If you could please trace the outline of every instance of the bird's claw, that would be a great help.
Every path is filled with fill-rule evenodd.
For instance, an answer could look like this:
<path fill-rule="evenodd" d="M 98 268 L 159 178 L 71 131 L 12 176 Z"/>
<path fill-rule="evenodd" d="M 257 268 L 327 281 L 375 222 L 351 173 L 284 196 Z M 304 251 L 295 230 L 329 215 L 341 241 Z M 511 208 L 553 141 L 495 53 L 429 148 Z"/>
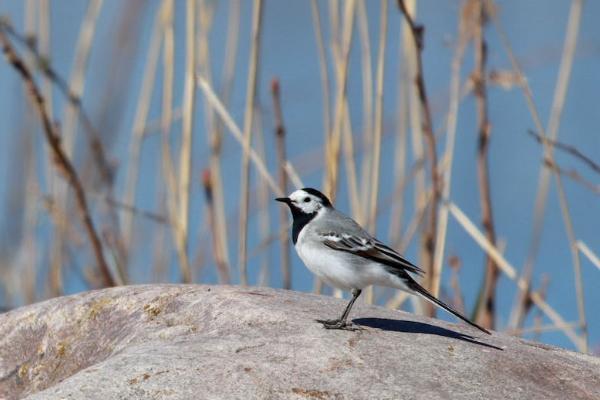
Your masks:
<path fill-rule="evenodd" d="M 351 322 L 344 321 L 335 319 L 336 320 L 315 320 L 318 322 L 322 324 L 325 329 L 335 329 L 352 331 L 361 330 L 361 328 L 355 325 Z"/>

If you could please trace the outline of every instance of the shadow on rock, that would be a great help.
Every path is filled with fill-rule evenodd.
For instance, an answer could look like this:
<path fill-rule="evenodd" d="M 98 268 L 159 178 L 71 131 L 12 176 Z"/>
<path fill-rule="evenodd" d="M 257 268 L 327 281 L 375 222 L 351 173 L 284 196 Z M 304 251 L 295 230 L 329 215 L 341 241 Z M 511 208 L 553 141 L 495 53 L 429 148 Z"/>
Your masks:
<path fill-rule="evenodd" d="M 367 327 L 394 332 L 417 333 L 441 336 L 464 341 L 474 344 L 503 351 L 502 348 L 486 343 L 477 340 L 472 336 L 447 329 L 424 323 L 413 321 L 378 318 L 361 318 L 353 320 L 353 323 L 365 327 Z"/>

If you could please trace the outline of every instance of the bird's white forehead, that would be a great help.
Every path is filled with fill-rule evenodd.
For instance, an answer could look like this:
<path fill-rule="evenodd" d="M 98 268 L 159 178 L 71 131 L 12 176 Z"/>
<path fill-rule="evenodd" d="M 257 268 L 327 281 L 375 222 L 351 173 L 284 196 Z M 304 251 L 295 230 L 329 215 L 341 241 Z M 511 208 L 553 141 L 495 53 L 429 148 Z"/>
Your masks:
<path fill-rule="evenodd" d="M 295 201 L 299 201 L 308 196 L 309 197 L 313 198 L 313 196 L 301 189 L 298 189 L 290 194 L 289 197 L 290 199 Z"/>

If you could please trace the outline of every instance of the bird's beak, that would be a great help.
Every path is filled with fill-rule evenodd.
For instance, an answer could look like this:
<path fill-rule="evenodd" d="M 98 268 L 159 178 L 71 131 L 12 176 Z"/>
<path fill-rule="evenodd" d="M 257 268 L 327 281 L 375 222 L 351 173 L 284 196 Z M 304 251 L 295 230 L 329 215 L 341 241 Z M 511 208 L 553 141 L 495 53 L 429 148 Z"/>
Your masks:
<path fill-rule="evenodd" d="M 291 203 L 291 199 L 290 199 L 287 197 L 282 197 L 280 198 L 275 198 L 276 201 L 285 203 L 289 205 Z"/>

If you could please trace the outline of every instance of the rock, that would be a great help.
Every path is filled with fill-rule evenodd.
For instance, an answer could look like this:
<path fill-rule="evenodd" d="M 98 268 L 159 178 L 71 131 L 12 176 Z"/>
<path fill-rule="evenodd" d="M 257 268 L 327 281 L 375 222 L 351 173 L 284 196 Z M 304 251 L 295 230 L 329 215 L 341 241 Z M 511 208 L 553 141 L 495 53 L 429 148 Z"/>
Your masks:
<path fill-rule="evenodd" d="M 0 398 L 55 399 L 263 399 L 363 399 L 367 398 L 478 399 L 600 399 L 600 359 L 500 334 L 486 335 L 463 324 L 454 324 L 358 303 L 351 316 L 364 329 L 352 332 L 324 330 L 314 319 L 339 316 L 345 304 L 341 299 L 273 289 L 190 285 L 149 285 L 112 288 L 57 298 L 0 314 Z"/>

